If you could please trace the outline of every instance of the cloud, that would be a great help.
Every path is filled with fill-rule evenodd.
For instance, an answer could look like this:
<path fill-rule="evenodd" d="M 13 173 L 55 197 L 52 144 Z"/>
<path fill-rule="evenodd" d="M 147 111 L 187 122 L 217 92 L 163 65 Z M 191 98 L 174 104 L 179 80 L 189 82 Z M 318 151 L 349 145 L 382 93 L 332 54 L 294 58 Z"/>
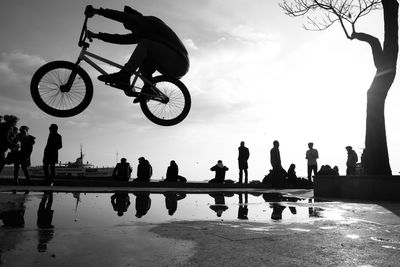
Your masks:
<path fill-rule="evenodd" d="M 246 25 L 241 24 L 236 27 L 232 29 L 229 33 L 231 35 L 239 40 L 241 40 L 249 42 L 257 42 L 255 43 L 263 42 L 267 42 L 276 41 L 277 37 L 272 34 L 268 34 L 265 32 L 256 31 L 252 26 Z"/>
<path fill-rule="evenodd" d="M 199 50 L 199 48 L 194 42 L 192 39 L 184 39 L 183 42 L 187 48 L 188 47 L 190 49 L 195 50 Z"/>
<path fill-rule="evenodd" d="M 211 42 L 202 44 L 202 49 L 190 54 L 191 68 L 183 80 L 192 94 L 193 104 L 191 118 L 198 122 L 208 123 L 212 120 L 224 119 L 228 117 L 243 120 L 244 115 L 249 113 L 252 106 L 268 103 L 270 94 L 274 94 L 273 90 L 274 74 L 279 71 L 276 67 L 277 59 L 281 52 L 281 45 L 279 40 L 266 32 L 259 32 L 249 26 L 237 25 L 220 33 L 222 37 Z M 262 77 L 270 77 L 265 79 Z"/>
<path fill-rule="evenodd" d="M 14 99 L 19 100 L 26 100 L 30 98 L 29 89 L 30 81 L 34 73 L 39 67 L 45 63 L 45 60 L 37 56 L 34 56 L 18 52 L 8 53 L 2 52 L 0 59 L 0 96 Z"/>

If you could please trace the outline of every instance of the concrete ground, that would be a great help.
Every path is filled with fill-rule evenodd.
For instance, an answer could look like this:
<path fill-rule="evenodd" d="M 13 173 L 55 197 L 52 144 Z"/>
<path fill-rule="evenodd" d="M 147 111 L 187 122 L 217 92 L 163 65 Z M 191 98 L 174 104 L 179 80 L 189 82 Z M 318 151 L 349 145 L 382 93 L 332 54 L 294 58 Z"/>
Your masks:
<path fill-rule="evenodd" d="M 54 234 L 51 252 L 39 254 L 36 250 L 37 229 L 18 229 L 0 228 L 0 266 L 7 266 L 400 266 L 400 202 L 361 202 L 336 200 L 320 200 L 304 205 L 317 213 L 319 209 L 328 209 L 333 212 L 326 216 L 316 214 L 315 219 L 299 222 L 287 223 L 279 222 L 253 222 L 245 220 L 226 221 L 222 220 L 192 221 L 176 221 L 155 224 L 149 223 L 116 225 L 112 227 L 93 227 L 57 229 Z M 283 194 L 289 194 L 305 198 L 312 198 L 313 190 L 279 190 Z M 12 205 L 17 205 L 19 196 L 0 196 L 0 209 Z M 90 192 L 98 192 L 99 188 L 71 188 L 54 186 L 51 190 L 65 192 L 71 191 Z M 51 188 L 26 186 L 18 189 L 25 190 L 43 191 Z M 205 189 L 178 189 L 188 192 L 200 193 Z M 13 186 L 0 186 L 0 192 L 13 190 Z M 161 188 L 150 188 L 151 192 L 163 192 Z M 119 188 L 104 188 L 105 192 L 111 192 Z"/>

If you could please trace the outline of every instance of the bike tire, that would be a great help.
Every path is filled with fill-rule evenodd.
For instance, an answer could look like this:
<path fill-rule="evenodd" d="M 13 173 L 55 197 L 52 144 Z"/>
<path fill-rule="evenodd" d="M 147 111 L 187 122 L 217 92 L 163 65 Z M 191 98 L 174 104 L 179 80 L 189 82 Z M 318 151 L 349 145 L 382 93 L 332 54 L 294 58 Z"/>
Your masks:
<path fill-rule="evenodd" d="M 32 98 L 35 103 L 41 110 L 50 115 L 57 117 L 70 117 L 78 114 L 85 110 L 92 100 L 93 94 L 93 85 L 90 77 L 84 69 L 74 63 L 66 61 L 54 61 L 46 64 L 39 68 L 32 77 L 30 88 Z M 69 92 L 62 92 L 60 86 L 66 84 L 70 75 L 73 70 L 76 70 L 77 75 Z"/>
<path fill-rule="evenodd" d="M 187 88 L 180 80 L 171 77 L 161 76 L 154 77 L 151 81 L 162 92 L 169 97 L 169 102 L 165 104 L 151 99 L 142 98 L 140 102 L 140 106 L 145 116 L 151 121 L 156 124 L 163 126 L 172 126 L 177 124 L 184 120 L 188 114 L 190 110 L 191 106 L 191 99 L 190 94 Z"/>

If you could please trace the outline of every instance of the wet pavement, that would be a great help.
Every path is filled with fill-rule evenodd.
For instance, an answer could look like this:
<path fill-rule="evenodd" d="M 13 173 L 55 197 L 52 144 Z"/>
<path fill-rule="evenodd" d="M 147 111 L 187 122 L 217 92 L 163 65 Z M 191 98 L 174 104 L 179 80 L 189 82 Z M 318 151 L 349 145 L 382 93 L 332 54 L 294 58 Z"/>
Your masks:
<path fill-rule="evenodd" d="M 91 188 L 75 188 L 61 187 L 18 187 L 22 191 L 12 192 L 13 187 L 0 186 L 0 266 L 167 266 L 171 265 L 202 266 L 392 266 L 400 266 L 400 202 L 365 202 L 361 203 L 329 199 L 313 199 L 313 190 L 252 190 L 248 192 L 244 189 L 232 191 L 228 190 L 182 189 L 143 188 L 127 191 L 116 188 L 105 188 L 103 193 Z"/>

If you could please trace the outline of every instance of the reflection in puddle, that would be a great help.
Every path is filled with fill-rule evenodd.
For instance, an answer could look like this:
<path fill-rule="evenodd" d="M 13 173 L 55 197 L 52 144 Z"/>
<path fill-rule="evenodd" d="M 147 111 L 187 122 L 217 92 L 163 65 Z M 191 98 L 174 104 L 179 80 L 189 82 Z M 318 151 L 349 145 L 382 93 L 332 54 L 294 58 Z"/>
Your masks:
<path fill-rule="evenodd" d="M 384 242 L 394 244 L 400 244 L 400 241 L 390 239 L 384 238 L 374 237 L 370 237 L 371 240 L 379 242 Z"/>
<path fill-rule="evenodd" d="M 359 239 L 360 237 L 358 235 L 354 234 L 350 234 L 346 235 L 346 238 L 353 239 Z"/>
<path fill-rule="evenodd" d="M 57 227 L 83 227 L 96 225 L 103 226 L 121 224 L 125 225 L 143 222 L 148 223 L 161 223 L 171 221 L 191 221 L 195 220 L 206 221 L 218 220 L 233 221 L 242 221 L 270 223 L 311 223 L 316 220 L 343 220 L 342 214 L 343 210 L 329 207 L 329 202 L 319 202 L 313 199 L 300 198 L 274 193 L 255 194 L 243 193 L 215 192 L 208 194 L 189 194 L 182 192 L 172 192 L 154 193 L 144 192 L 86 193 L 54 193 L 50 191 L 42 193 L 35 192 L 31 193 L 20 193 L 14 194 L 4 193 L 0 195 L 14 198 L 7 206 L 0 202 L 0 211 L 3 225 L 7 227 L 18 227 L 46 229 L 43 233 L 44 239 L 51 239 L 52 235 L 50 229 Z"/>
<path fill-rule="evenodd" d="M 310 232 L 310 229 L 295 228 L 289 228 L 289 230 L 301 232 Z"/>

